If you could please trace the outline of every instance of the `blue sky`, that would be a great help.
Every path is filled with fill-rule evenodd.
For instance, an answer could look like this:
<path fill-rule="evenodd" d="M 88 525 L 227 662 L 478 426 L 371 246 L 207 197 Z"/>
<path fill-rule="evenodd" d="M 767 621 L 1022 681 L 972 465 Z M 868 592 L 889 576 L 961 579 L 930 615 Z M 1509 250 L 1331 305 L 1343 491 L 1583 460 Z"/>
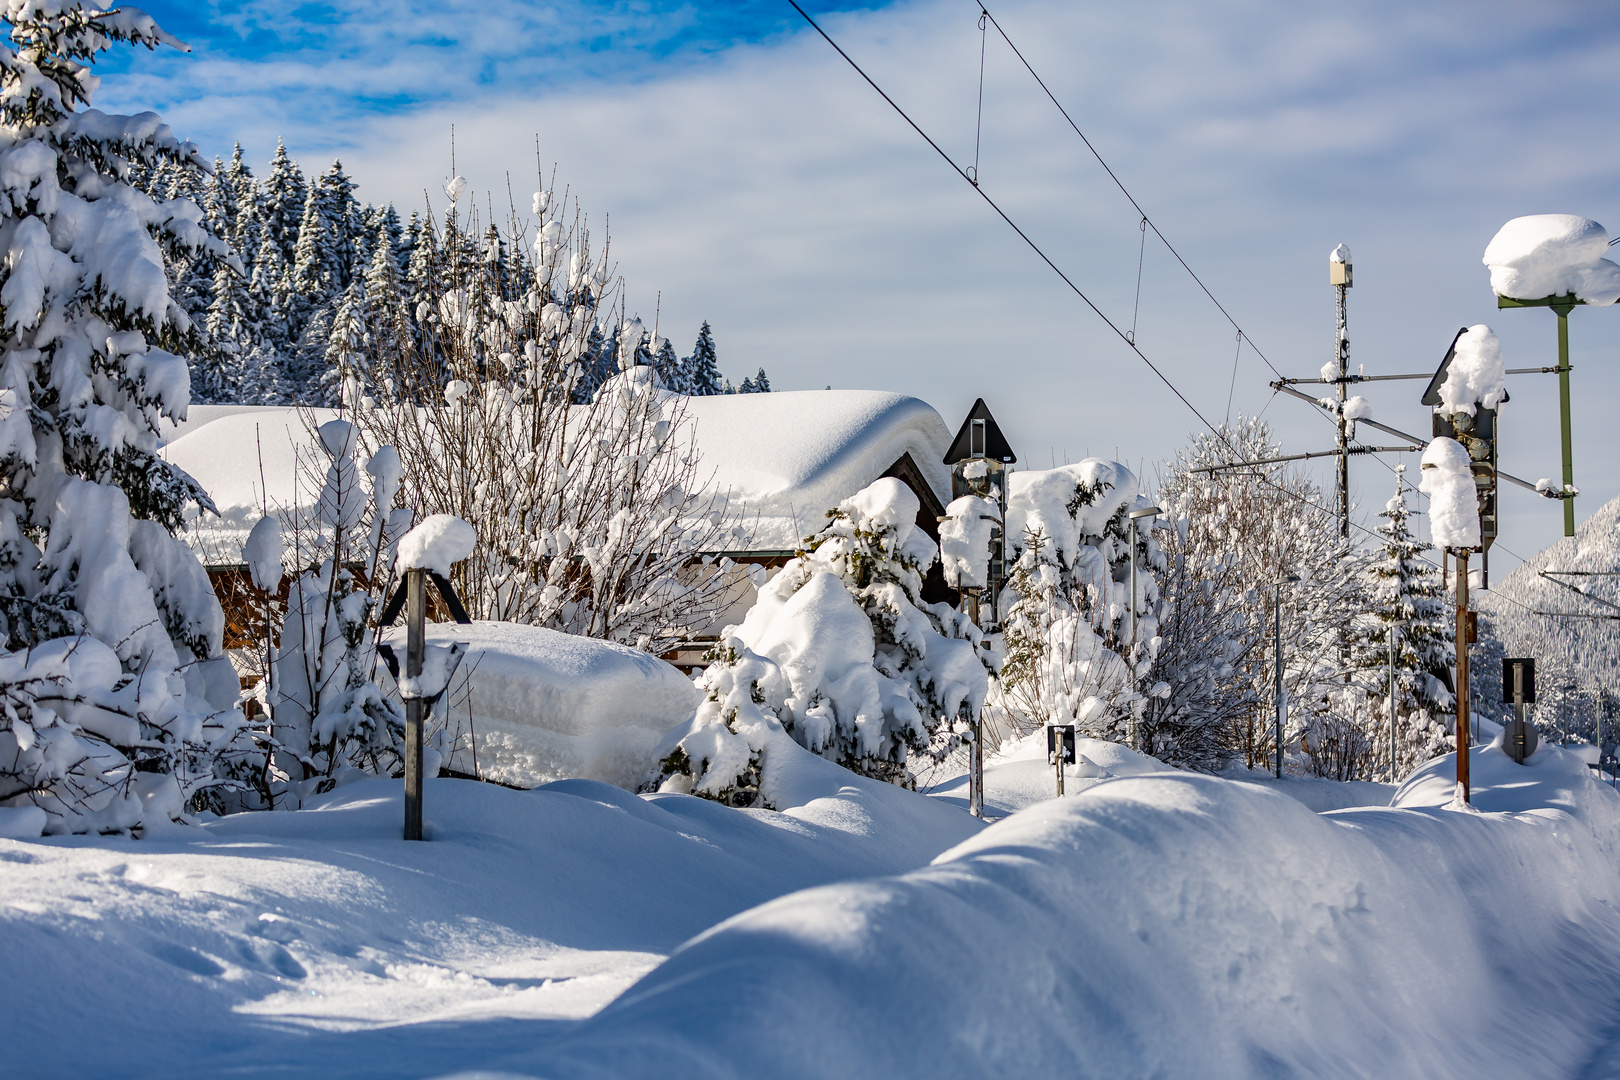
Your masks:
<path fill-rule="evenodd" d="M 485 207 L 527 203 L 539 152 L 596 223 L 606 221 L 632 306 L 685 347 L 703 318 L 713 322 L 724 367 L 737 378 L 763 364 L 778 387 L 865 386 L 917 393 L 953 423 L 982 394 L 1030 465 L 1100 453 L 1149 467 L 1178 448 L 1198 423 L 797 18 L 785 2 L 588 4 L 345 2 L 321 5 L 257 2 L 151 5 L 154 15 L 196 47 L 193 55 L 127 55 L 106 66 L 102 108 L 153 108 L 212 154 L 241 139 L 252 162 L 266 162 L 279 134 L 309 172 L 340 155 L 368 198 L 413 207 L 441 196 L 455 126 L 457 163 Z M 1575 212 L 1620 229 L 1620 10 L 1600 2 L 1365 3 L 1331 6 L 1244 0 L 1159 0 L 1128 4 L 1006 0 L 992 8 L 1146 208 L 1271 360 L 1290 375 L 1311 375 L 1333 352 L 1326 252 L 1342 241 L 1356 254 L 1350 321 L 1353 360 L 1370 374 L 1431 369 L 1459 326 L 1486 321 L 1500 332 L 1510 367 L 1551 363 L 1552 319 L 1545 311 L 1496 312 L 1479 255 L 1500 223 L 1523 213 Z M 1130 319 L 1140 238 L 1135 215 L 1006 50 L 991 39 L 986 66 L 982 183 L 1108 313 Z M 835 36 L 953 155 L 972 156 L 980 40 L 973 0 L 909 0 L 891 5 L 813 5 Z M 1271 399 L 1268 370 L 1246 349 L 1233 367 L 1234 334 L 1161 247 L 1150 243 L 1144 259 L 1139 341 L 1207 416 L 1263 412 L 1293 451 L 1329 446 L 1331 427 L 1305 405 Z M 1620 491 L 1620 310 L 1587 310 L 1574 316 L 1577 474 L 1583 514 Z M 1522 377 L 1503 421 L 1503 467 L 1532 479 L 1557 474 L 1556 396 L 1550 380 Z M 1561 531 L 1556 503 L 1508 492 L 1500 566 L 1551 542 Z M 1412 383 L 1368 390 L 1378 419 L 1418 432 L 1428 424 Z M 1376 511 L 1394 486 L 1384 466 L 1358 459 L 1352 471 L 1357 502 Z"/>

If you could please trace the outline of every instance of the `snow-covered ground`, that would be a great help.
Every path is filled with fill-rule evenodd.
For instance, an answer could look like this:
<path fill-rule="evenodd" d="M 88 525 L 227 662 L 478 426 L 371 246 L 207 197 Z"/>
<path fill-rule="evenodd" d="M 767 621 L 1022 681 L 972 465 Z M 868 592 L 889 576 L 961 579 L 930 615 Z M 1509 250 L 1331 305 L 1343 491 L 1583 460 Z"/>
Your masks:
<path fill-rule="evenodd" d="M 604 784 L 572 779 L 526 793 L 468 781 L 430 780 L 425 791 L 429 843 L 402 842 L 400 784 L 377 779 L 341 787 L 309 811 L 245 814 L 143 840 L 87 837 L 0 842 L 0 935 L 11 976 L 0 993 L 10 1032 L 0 1070 L 7 1077 L 428 1076 L 540 1050 L 547 1039 L 601 1008 L 686 941 L 726 918 L 783 894 L 826 882 L 911 871 L 981 827 L 956 809 L 875 782 L 851 780 L 786 813 L 738 811 L 688 796 L 638 797 Z"/>
<path fill-rule="evenodd" d="M 14 972 L 0 996 L 12 1032 L 0 1071 L 7 1076 L 437 1076 L 473 1070 L 542 1077 L 763 1076 L 1571 1077 L 1611 1075 L 1620 1055 L 1620 795 L 1593 782 L 1577 757 L 1546 745 L 1522 768 L 1491 747 L 1474 750 L 1475 810 L 1453 808 L 1449 757 L 1420 769 L 1385 806 L 1313 813 L 1307 803 L 1329 801 L 1326 782 L 1248 783 L 1171 771 L 1117 746 L 1084 742 L 1064 800 L 1050 799 L 1052 772 L 1033 740 L 1013 745 L 988 768 L 991 807 L 1007 816 L 985 828 L 962 812 L 950 784 L 927 796 L 857 779 L 808 754 L 795 765 L 791 811 L 738 811 L 684 795 L 635 796 L 598 782 L 567 780 L 528 793 L 448 779 L 427 785 L 429 843 L 401 842 L 399 785 L 378 779 L 344 786 L 304 812 L 247 814 L 149 837 L 0 840 L 0 933 Z M 1334 797 L 1386 801 L 1389 789 L 1371 785 Z"/>

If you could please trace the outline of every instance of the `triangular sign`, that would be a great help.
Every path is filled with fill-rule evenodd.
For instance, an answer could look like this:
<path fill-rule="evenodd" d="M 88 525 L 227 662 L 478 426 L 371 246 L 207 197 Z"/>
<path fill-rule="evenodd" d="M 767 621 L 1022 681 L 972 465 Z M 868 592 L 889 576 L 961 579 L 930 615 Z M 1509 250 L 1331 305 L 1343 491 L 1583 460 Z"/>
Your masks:
<path fill-rule="evenodd" d="M 1456 344 L 1463 334 L 1468 333 L 1468 328 L 1464 327 L 1457 332 L 1438 369 L 1429 384 L 1421 400 L 1422 404 L 1432 407 L 1441 405 L 1440 387 L 1444 384 L 1448 376 L 1449 366 L 1454 358 Z M 1504 393 L 1503 402 L 1509 400 L 1509 396 Z"/>
<path fill-rule="evenodd" d="M 985 458 L 1007 464 L 1015 463 L 1017 459 L 982 398 L 978 398 L 969 413 L 942 462 L 950 466 L 960 461 L 973 458 Z"/>

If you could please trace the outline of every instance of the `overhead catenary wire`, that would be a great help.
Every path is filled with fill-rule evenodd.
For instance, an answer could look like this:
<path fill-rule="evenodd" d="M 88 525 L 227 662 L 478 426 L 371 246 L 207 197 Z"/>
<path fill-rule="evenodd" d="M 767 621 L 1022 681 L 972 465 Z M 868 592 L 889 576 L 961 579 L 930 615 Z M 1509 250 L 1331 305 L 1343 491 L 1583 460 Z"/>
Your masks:
<path fill-rule="evenodd" d="M 979 3 L 982 19 L 987 19 L 997 30 L 1002 39 L 1093 156 L 1137 212 L 1146 228 L 1151 228 L 1161 242 L 1237 332 L 1244 333 L 1242 328 L 1151 219 L 1081 129 L 994 16 L 983 3 Z M 1245 333 L 1251 347 L 1273 373 L 1281 377 L 1281 373 L 1254 343 L 1253 338 Z"/>
<path fill-rule="evenodd" d="M 1145 246 L 1145 230 L 1151 226 L 1155 234 L 1214 305 L 1234 328 L 1238 337 L 1238 353 L 1241 354 L 1242 341 L 1246 335 L 1242 328 L 1220 302 L 1213 293 L 1148 216 L 1134 196 L 1081 129 L 1070 114 L 1004 28 L 981 0 L 976 0 L 976 4 L 980 9 L 979 25 L 982 32 L 986 22 L 995 27 L 999 35 L 1027 72 L 1051 102 L 1098 163 L 1140 216 L 1140 227 L 1143 231 L 1143 242 Z M 1251 336 L 1249 340 L 1250 346 L 1271 371 L 1282 381 L 1287 382 L 1296 381 L 1285 379 L 1280 371 L 1254 342 Z M 1235 380 L 1237 361 L 1235 356 L 1233 372 L 1232 386 L 1229 390 L 1228 408 L 1225 422 L 1229 424 L 1231 401 L 1235 388 Z M 980 109 L 982 123 L 983 65 L 983 33 L 981 36 Z M 1555 371 L 1559 369 L 1515 369 L 1512 373 L 1516 374 L 1543 371 Z M 1135 346 L 1136 312 L 1133 308 L 1133 324 L 1129 343 Z M 1139 262 L 1137 292 L 1137 305 L 1139 306 L 1141 271 L 1141 257 L 1139 253 Z M 1377 535 L 1358 523 L 1350 523 L 1361 532 L 1375 536 Z M 1403 378 L 1407 376 L 1381 377 L 1374 376 L 1365 381 L 1372 381 L 1387 378 Z M 1392 466 L 1373 455 L 1375 460 L 1393 471 Z M 1609 242 L 1611 247 L 1620 243 L 1620 236 Z M 1274 393 L 1267 406 L 1276 398 Z M 1332 419 L 1323 414 L 1324 419 Z M 1423 376 L 1411 376 L 1419 379 Z M 1382 425 L 1374 425 L 1382 429 Z"/>
<path fill-rule="evenodd" d="M 787 1 L 806 21 L 907 124 L 956 172 L 1058 277 L 1118 336 L 1180 401 L 1207 427 L 1219 437 L 1219 432 L 1202 413 L 1182 392 L 1092 300 L 1045 252 L 955 160 L 884 90 L 863 69 L 795 0 Z M 994 25 L 994 17 L 984 12 Z"/>
<path fill-rule="evenodd" d="M 1053 261 L 1045 252 L 955 160 L 844 50 L 796 0 L 787 1 L 810 26 L 902 119 L 961 178 L 967 182 L 1005 224 L 1012 229 L 1051 271 L 1103 321 L 1216 438 L 1235 451 L 1227 435 L 1217 428 L 1137 345 Z M 1154 231 L 1232 325 L 1241 332 L 1241 328 L 1163 236 L 1087 141 L 1088 147 Z M 1306 506 L 1338 519 L 1336 512 L 1261 476 L 1261 482 Z M 1017 53 L 1016 48 L 996 21 L 981 4 L 981 12 Z M 1280 379 L 1281 374 L 1245 334 L 1250 346 Z M 1378 533 L 1352 521 L 1352 527 L 1377 540 Z M 1019 53 L 1021 60 L 1039 82 L 1039 78 Z M 1040 82 L 1050 98 L 1052 93 Z M 1085 140 L 1076 125 L 1075 130 Z"/>

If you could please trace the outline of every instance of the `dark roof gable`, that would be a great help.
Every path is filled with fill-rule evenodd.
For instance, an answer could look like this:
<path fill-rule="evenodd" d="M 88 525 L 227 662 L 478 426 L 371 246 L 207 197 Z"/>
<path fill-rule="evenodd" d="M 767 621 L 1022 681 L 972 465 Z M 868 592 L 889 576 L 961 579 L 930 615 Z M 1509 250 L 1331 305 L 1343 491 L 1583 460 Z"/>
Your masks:
<path fill-rule="evenodd" d="M 963 423 L 943 460 L 947 466 L 972 457 L 971 444 L 972 427 L 975 420 L 983 420 L 985 429 L 984 457 L 1007 464 L 1015 463 L 1017 459 L 983 399 L 978 398 Z"/>

